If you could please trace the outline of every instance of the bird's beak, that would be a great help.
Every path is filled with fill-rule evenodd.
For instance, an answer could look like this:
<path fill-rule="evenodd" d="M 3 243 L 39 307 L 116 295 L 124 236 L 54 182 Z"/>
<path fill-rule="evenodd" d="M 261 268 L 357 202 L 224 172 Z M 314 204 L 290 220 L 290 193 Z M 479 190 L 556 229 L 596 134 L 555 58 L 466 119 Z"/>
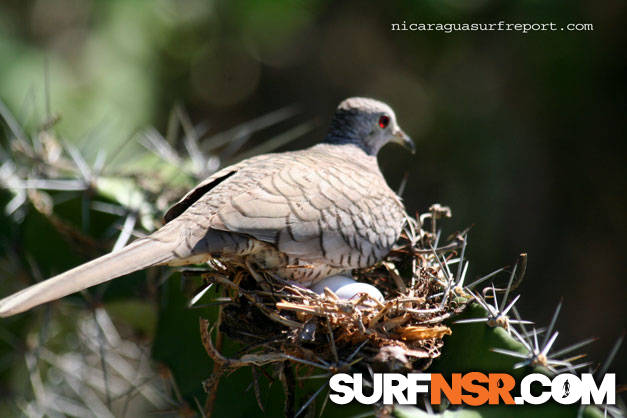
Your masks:
<path fill-rule="evenodd" d="M 394 138 L 392 142 L 393 142 L 397 143 L 411 151 L 412 154 L 415 154 L 415 145 L 411 138 L 401 129 L 399 128 L 394 132 L 393 136 Z"/>

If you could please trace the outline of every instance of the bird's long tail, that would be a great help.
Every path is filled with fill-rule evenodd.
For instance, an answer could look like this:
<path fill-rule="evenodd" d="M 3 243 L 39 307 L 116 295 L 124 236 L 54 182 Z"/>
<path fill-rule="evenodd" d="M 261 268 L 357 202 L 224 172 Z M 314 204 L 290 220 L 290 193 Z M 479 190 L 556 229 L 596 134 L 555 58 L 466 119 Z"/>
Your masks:
<path fill-rule="evenodd" d="M 163 235 L 158 233 L 138 240 L 116 252 L 105 255 L 51 278 L 31 286 L 5 298 L 0 301 L 0 317 L 6 317 L 20 313 L 39 305 L 59 298 L 153 265 L 164 264 L 176 257 L 175 252 L 178 243 L 160 239 Z"/>

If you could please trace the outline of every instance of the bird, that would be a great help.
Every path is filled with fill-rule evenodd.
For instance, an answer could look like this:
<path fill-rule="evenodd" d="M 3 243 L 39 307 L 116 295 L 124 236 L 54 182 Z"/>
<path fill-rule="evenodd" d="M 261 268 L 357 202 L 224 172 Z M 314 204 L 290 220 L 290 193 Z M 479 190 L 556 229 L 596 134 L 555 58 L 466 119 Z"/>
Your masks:
<path fill-rule="evenodd" d="M 156 265 L 179 266 L 204 263 L 213 259 L 266 270 L 285 280 L 308 287 L 332 275 L 374 265 L 385 257 L 400 236 L 406 218 L 403 202 L 388 185 L 378 165 L 377 154 L 386 143 L 398 143 L 415 152 L 413 140 L 398 126 L 395 113 L 389 105 L 371 98 L 352 97 L 342 101 L 336 109 L 324 140 L 306 149 L 255 156 L 219 170 L 197 185 L 165 213 L 163 226 L 148 236 L 136 240 L 119 250 L 100 257 L 17 292 L 0 300 L 0 317 L 11 316 L 98 284 Z"/>

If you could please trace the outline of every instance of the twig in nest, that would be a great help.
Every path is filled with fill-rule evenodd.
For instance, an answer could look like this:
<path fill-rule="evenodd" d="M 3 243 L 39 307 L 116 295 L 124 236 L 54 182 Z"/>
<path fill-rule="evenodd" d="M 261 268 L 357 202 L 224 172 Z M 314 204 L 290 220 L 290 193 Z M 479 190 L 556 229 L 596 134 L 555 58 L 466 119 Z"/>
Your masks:
<path fill-rule="evenodd" d="M 216 338 L 216 343 L 217 349 L 213 349 L 213 346 L 211 342 L 211 333 L 208 329 L 208 321 L 204 319 L 200 319 L 200 329 L 202 342 L 208 354 L 214 361 L 213 370 L 211 376 L 205 383 L 204 388 L 207 394 L 207 396 L 204 407 L 204 416 L 211 417 L 214 407 L 220 380 L 225 371 L 224 364 L 219 360 L 219 351 L 222 346 L 222 335 L 218 330 Z M 220 305 L 218 312 L 218 318 L 216 324 L 219 327 L 221 320 L 222 307 Z M 212 356 L 213 351 L 218 354 L 216 357 Z"/>
<path fill-rule="evenodd" d="M 208 279 L 220 284 L 224 285 L 238 292 L 248 300 L 263 313 L 269 318 L 281 324 L 291 328 L 297 328 L 302 327 L 300 323 L 282 317 L 276 312 L 269 309 L 258 301 L 254 293 L 243 289 L 223 275 L 217 274 L 209 274 Z"/>
<path fill-rule="evenodd" d="M 441 325 L 432 327 L 418 326 L 408 326 L 397 329 L 402 340 L 408 341 L 429 339 L 436 338 L 441 338 L 445 335 L 451 335 L 452 331 L 449 327 Z"/>
<path fill-rule="evenodd" d="M 259 384 L 256 367 L 252 366 L 251 369 L 253 380 L 252 385 L 253 383 L 253 389 L 257 403 L 259 407 L 262 412 L 266 412 L 264 410 L 263 404 L 261 400 L 261 394 Z"/>
<path fill-rule="evenodd" d="M 292 367 L 290 363 L 286 361 L 282 363 L 279 375 L 280 376 L 280 380 L 283 386 L 285 396 L 284 409 L 285 414 L 286 418 L 291 418 L 295 416 L 295 385 L 296 383 L 294 373 Z"/>

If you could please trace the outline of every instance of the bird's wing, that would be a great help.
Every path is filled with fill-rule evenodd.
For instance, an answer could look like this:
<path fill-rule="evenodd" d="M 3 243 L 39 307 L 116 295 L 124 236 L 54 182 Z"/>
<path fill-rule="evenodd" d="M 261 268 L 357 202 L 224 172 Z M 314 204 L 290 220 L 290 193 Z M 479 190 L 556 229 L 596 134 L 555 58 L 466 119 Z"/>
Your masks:
<path fill-rule="evenodd" d="M 291 153 L 287 152 L 282 154 L 265 154 L 253 157 L 224 168 L 216 172 L 197 185 L 182 197 L 178 202 L 168 209 L 164 216 L 164 221 L 167 223 L 178 217 L 190 207 L 199 201 L 207 216 L 214 212 L 216 207 L 220 205 L 225 195 L 229 193 L 237 193 L 241 191 L 242 187 L 247 185 L 256 180 L 261 176 L 265 175 L 271 172 L 273 168 L 279 168 L 282 161 L 289 161 L 285 157 Z M 214 190 L 225 181 L 228 185 L 226 188 L 222 187 L 217 190 Z M 226 181 L 233 176 L 237 177 L 228 182 Z"/>
<path fill-rule="evenodd" d="M 214 206 L 214 210 L 209 223 L 213 229 L 249 235 L 259 240 L 276 245 L 281 252 L 311 262 L 320 262 L 339 267 L 351 267 L 371 265 L 387 253 L 400 233 L 404 219 L 402 204 L 396 195 L 389 188 L 376 166 L 367 168 L 344 159 L 334 158 L 318 158 L 306 153 L 294 153 L 286 156 L 282 155 L 258 164 L 249 164 L 203 198 L 191 212 L 202 213 L 202 205 Z"/>
<path fill-rule="evenodd" d="M 242 164 L 242 163 L 230 166 L 218 171 L 200 183 L 182 197 L 178 202 L 168 209 L 164 216 L 164 221 L 167 223 L 173 220 L 181 214 L 190 206 L 201 198 L 208 192 L 237 172 Z"/>

